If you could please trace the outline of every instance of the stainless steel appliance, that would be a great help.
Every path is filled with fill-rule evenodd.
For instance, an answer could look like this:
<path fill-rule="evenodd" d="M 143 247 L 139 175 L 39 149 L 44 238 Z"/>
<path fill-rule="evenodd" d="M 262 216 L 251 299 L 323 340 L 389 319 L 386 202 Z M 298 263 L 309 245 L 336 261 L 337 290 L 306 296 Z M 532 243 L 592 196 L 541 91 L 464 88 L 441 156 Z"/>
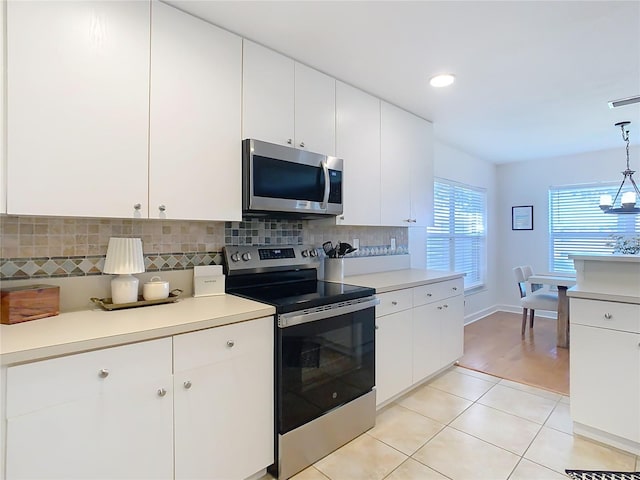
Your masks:
<path fill-rule="evenodd" d="M 320 216 L 335 216 L 343 213 L 343 159 L 252 139 L 245 139 L 243 143 L 243 212 L 245 216 L 294 216 L 300 218 L 312 218 Z"/>
<path fill-rule="evenodd" d="M 318 253 L 314 248 L 303 246 L 229 246 L 224 249 L 227 276 L 226 292 L 276 306 L 276 318 L 274 324 L 275 346 L 275 442 L 274 463 L 268 471 L 279 478 L 289 478 L 375 425 L 375 306 L 378 302 L 373 288 L 317 280 Z"/>

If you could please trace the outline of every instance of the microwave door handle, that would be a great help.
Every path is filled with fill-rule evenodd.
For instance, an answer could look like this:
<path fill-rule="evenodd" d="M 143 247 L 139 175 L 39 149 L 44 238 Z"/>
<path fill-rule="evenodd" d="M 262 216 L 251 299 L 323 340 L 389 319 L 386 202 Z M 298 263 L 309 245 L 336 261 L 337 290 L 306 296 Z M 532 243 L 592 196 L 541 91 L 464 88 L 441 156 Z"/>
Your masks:
<path fill-rule="evenodd" d="M 329 171 L 328 166 L 326 160 L 322 160 L 321 164 L 323 169 L 325 181 L 325 186 L 324 191 L 323 202 L 321 206 L 322 209 L 327 210 L 328 208 L 328 202 L 330 190 L 330 184 Z"/>

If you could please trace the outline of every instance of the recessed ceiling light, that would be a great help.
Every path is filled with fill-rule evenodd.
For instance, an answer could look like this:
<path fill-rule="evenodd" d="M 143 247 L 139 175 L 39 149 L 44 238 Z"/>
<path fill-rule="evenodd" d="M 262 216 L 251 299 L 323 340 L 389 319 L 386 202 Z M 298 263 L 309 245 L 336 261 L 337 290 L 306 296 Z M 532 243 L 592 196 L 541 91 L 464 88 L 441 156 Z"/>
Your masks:
<path fill-rule="evenodd" d="M 446 73 L 448 74 L 442 74 L 436 75 L 430 78 L 429 82 L 431 86 L 436 87 L 445 87 L 453 84 L 455 80 L 455 76 L 452 74 Z"/>

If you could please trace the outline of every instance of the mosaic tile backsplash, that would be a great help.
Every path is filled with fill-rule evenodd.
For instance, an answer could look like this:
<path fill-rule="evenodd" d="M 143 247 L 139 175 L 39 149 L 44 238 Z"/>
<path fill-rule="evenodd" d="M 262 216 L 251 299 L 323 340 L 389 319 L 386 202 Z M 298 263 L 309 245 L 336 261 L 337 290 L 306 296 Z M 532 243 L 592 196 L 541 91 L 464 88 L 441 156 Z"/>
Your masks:
<path fill-rule="evenodd" d="M 320 221 L 307 221 L 250 219 L 240 222 L 211 222 L 135 219 L 108 219 L 14 216 L 2 215 L 0 219 L 0 279 L 6 280 L 15 279 L 101 275 L 109 237 L 138 237 L 142 239 L 147 271 L 181 270 L 221 262 L 220 254 L 224 245 L 253 245 L 308 244 L 319 248 L 326 241 L 351 243 L 355 237 L 360 240 L 360 248 L 352 256 L 407 254 L 408 234 L 406 227 L 365 227 L 329 226 Z M 391 238 L 396 238 L 397 249 L 390 250 Z"/>

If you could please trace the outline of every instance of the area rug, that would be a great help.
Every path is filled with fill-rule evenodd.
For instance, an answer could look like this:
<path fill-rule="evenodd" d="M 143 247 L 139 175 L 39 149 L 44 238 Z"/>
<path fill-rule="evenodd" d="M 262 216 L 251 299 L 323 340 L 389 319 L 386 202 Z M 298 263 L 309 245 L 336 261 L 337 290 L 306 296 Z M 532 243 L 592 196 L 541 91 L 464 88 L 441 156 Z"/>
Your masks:
<path fill-rule="evenodd" d="M 640 480 L 640 472 L 625 472 L 603 471 L 568 470 L 565 470 L 569 477 L 575 480 Z"/>

